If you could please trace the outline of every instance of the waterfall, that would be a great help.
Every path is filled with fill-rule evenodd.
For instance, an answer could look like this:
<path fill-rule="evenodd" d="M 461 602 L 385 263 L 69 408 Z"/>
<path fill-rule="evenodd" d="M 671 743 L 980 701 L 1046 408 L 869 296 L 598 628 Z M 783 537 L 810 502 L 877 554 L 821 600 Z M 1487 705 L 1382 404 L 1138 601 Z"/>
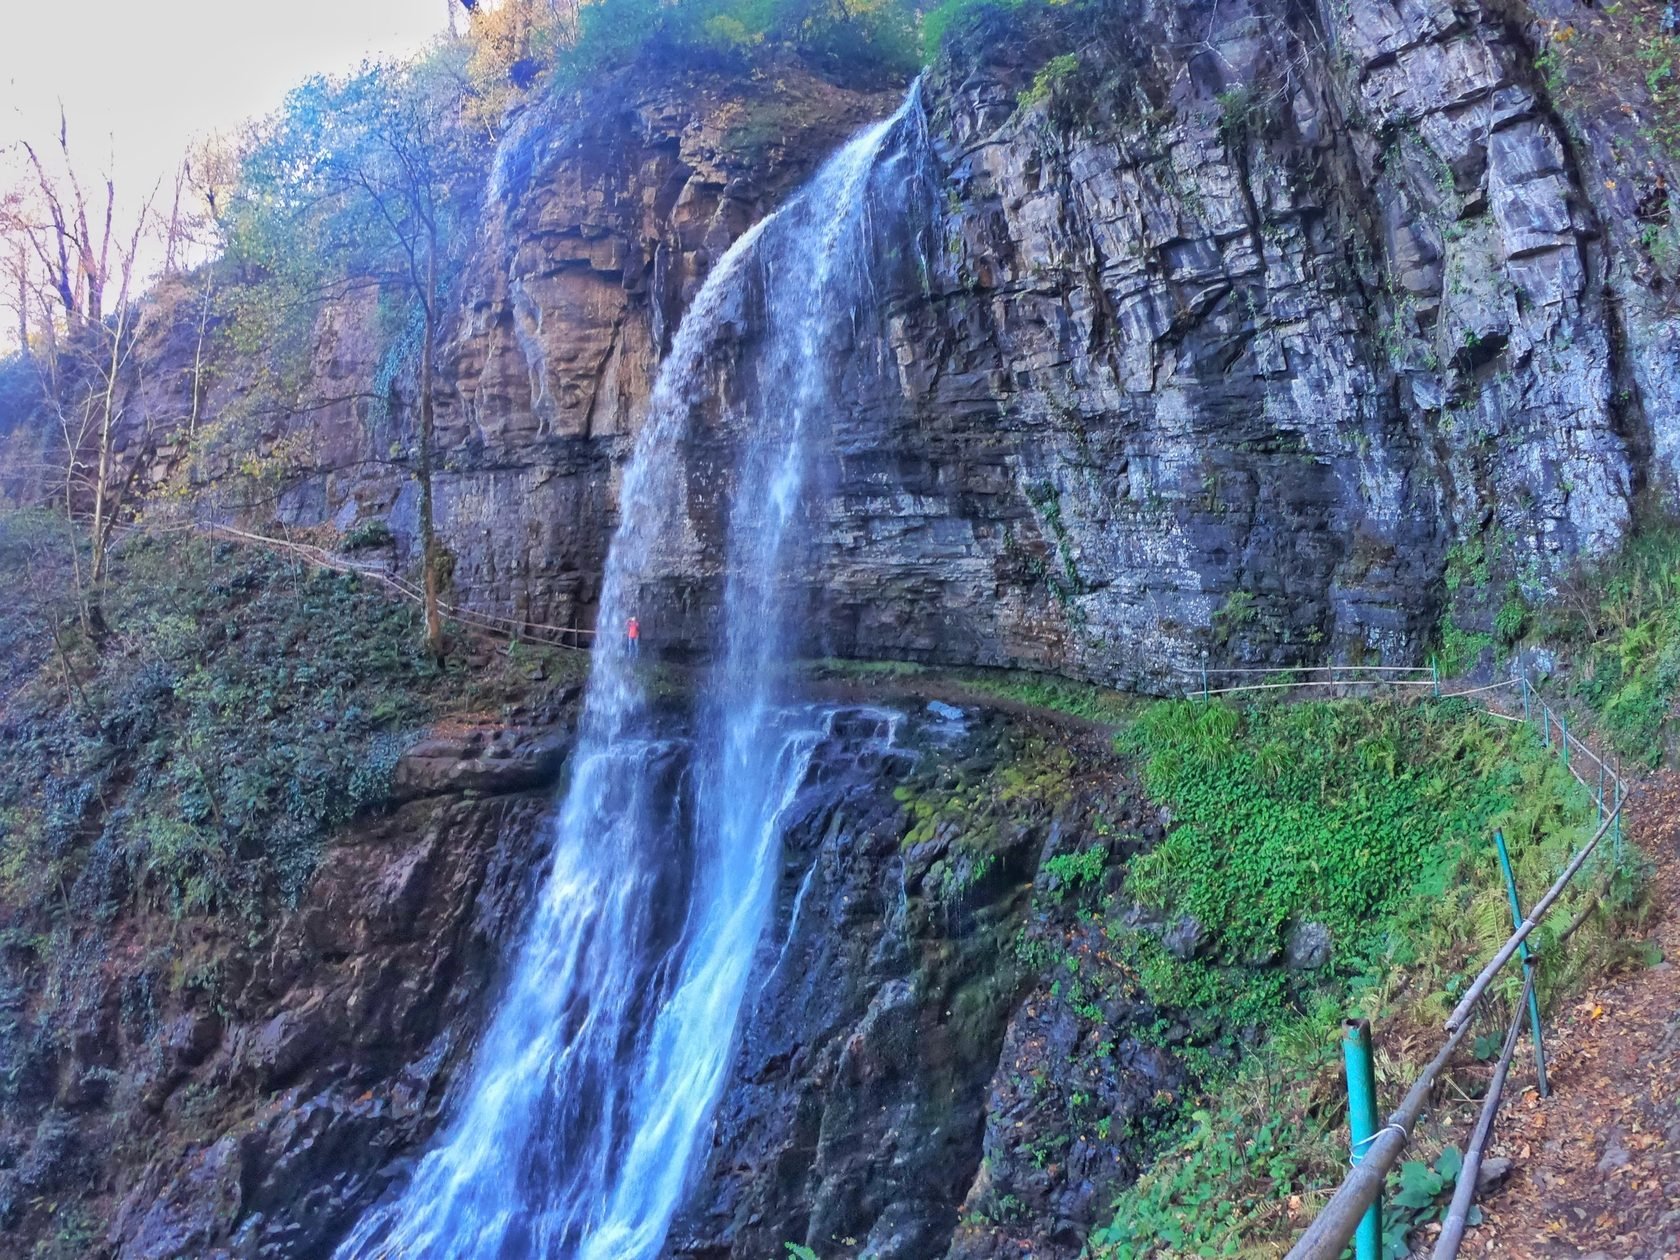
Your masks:
<path fill-rule="evenodd" d="M 895 116 L 855 136 L 787 205 L 740 238 L 711 271 L 673 339 L 621 487 L 622 518 L 607 562 L 599 622 L 604 632 L 593 663 L 569 786 L 554 818 L 552 864 L 455 1115 L 401 1192 L 369 1211 L 336 1254 L 343 1260 L 510 1257 L 645 1260 L 659 1252 L 726 1077 L 749 974 L 770 913 L 783 819 L 835 714 L 783 701 L 774 688 L 797 631 L 783 595 L 789 566 L 806 538 L 813 447 L 833 401 L 833 362 L 856 341 L 859 313 L 874 309 L 875 217 L 897 217 L 922 172 L 926 127 L 915 87 Z M 708 402 L 741 437 L 731 492 L 717 649 L 691 720 L 678 729 L 651 705 L 644 671 L 616 632 L 632 614 L 661 542 L 681 528 L 687 498 L 680 448 Z M 740 402 L 721 399 L 713 367 L 727 331 L 755 324 Z"/>

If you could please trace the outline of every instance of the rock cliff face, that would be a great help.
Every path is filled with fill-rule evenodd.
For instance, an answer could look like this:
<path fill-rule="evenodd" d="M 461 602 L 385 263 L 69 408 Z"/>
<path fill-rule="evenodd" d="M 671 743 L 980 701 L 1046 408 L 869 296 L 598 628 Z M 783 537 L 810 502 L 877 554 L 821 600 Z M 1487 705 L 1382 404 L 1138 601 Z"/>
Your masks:
<path fill-rule="evenodd" d="M 391 809 L 337 837 L 299 906 L 271 927 L 200 915 L 181 920 L 126 902 L 119 882 L 67 946 L 29 933 L 30 918 L 8 905 L 0 950 L 0 1061 L 7 1078 L 7 1111 L 0 1125 L 0 1234 L 10 1255 L 147 1258 L 220 1255 L 318 1256 L 377 1188 L 393 1152 L 411 1150 L 435 1125 L 452 1072 L 472 1044 L 504 945 L 521 921 L 565 739 L 551 712 L 537 729 L 475 727 L 421 742 L 399 764 Z M 79 901 L 100 865 L 91 861 L 74 891 Z"/>
<path fill-rule="evenodd" d="M 853 353 L 836 358 L 808 561 L 789 597 L 808 606 L 812 651 L 1041 668 L 1163 691 L 1202 659 L 1416 661 L 1444 618 L 1480 630 L 1509 587 L 1535 601 L 1680 493 L 1680 364 L 1673 147 L 1609 13 L 1568 0 L 1112 0 L 1073 23 L 993 14 L 924 79 L 923 203 L 909 221 L 878 224 L 878 309 L 860 312 Z M 763 1257 L 798 1239 L 827 1255 L 1071 1256 L 1146 1153 L 1096 1122 L 1147 1121 L 1179 1081 L 1171 1054 L 1123 1035 L 1155 1014 L 1114 998 L 1096 1021 L 1059 982 L 1060 970 L 1101 969 L 1102 944 L 1074 911 L 1161 829 L 1098 743 L 970 715 L 974 730 L 921 719 L 902 763 L 821 767 L 789 837 L 778 915 L 714 1137 L 670 1246 L 693 1258 Z M 503 735 L 499 744 L 433 742 L 407 755 L 400 807 L 341 836 L 296 914 L 259 942 L 174 938 L 162 918 L 96 925 L 73 987 L 42 987 L 28 934 L 0 937 L 0 1043 L 19 1105 L 0 1124 L 0 1223 L 44 1238 L 46 1205 L 94 1182 L 113 1253 L 318 1255 L 429 1135 L 482 1014 L 482 992 L 530 887 L 558 746 Z M 438 507 L 457 599 L 471 607 L 553 626 L 591 622 L 623 464 L 672 330 L 710 266 L 856 126 L 890 112 L 899 93 L 845 91 L 793 70 L 753 83 L 616 84 L 570 116 L 557 101 L 521 114 L 497 153 L 480 230 L 464 251 L 442 365 Z M 374 297 L 331 305 L 315 327 L 303 407 L 256 418 L 259 451 L 309 465 L 276 509 L 291 525 L 389 520 L 400 565 L 415 559 L 414 489 L 387 458 L 413 440 L 399 354 Z M 709 630 L 734 434 L 702 414 L 675 477 L 689 488 L 681 545 L 661 556 L 641 618 L 658 650 L 698 651 Z M 163 440 L 123 449 L 156 482 L 187 456 L 191 429 L 230 411 L 247 382 L 237 362 L 196 370 L 203 346 L 191 291 L 154 303 L 128 414 L 152 414 Z M 717 345 L 719 391 L 752 391 L 752 310 Z M 72 1029 L 66 1054 L 32 1054 L 16 1032 L 52 1018 Z M 161 950 L 179 950 L 181 982 L 165 995 L 146 987 Z M 1088 878 L 1057 860 L 1097 848 L 1105 858 Z"/>
<path fill-rule="evenodd" d="M 674 1257 L 741 1260 L 771 1255 L 791 1240 L 824 1255 L 924 1260 L 929 1257 L 1077 1256 L 1119 1187 L 1137 1175 L 1150 1150 L 1139 1138 L 1185 1078 L 1170 1050 L 1140 1036 L 1159 1013 L 1131 995 L 1089 907 L 1121 881 L 1126 857 L 1160 837 L 1160 821 L 1138 798 L 1103 735 L 973 709 L 936 716 L 906 702 L 899 753 L 839 792 L 834 766 L 819 767 L 788 828 L 777 929 L 764 944 L 712 1143 L 667 1246 Z M 1077 854 L 1089 865 L 1081 876 L 1068 864 Z"/>
<path fill-rule="evenodd" d="M 1612 19 L 1559 0 L 1533 12 L 1511 3 L 1375 0 L 1333 5 L 1115 0 L 1075 25 L 994 16 L 932 71 L 923 89 L 931 130 L 930 201 L 919 221 L 882 227 L 881 305 L 836 373 L 820 546 L 809 567 L 815 649 L 1047 668 L 1150 687 L 1209 652 L 1259 663 L 1314 658 L 1416 660 L 1448 610 L 1468 628 L 1486 628 L 1489 597 L 1447 578 L 1453 555 L 1471 551 L 1530 600 L 1622 538 L 1638 510 L 1671 505 L 1679 484 L 1673 280 L 1651 244 L 1668 225 L 1673 160 L 1654 136 L 1641 84 L 1606 87 L 1603 60 L 1557 61 L 1558 30 L 1591 32 Z M 890 109 L 890 95 L 845 92 L 793 74 L 771 87 L 629 89 L 578 119 L 541 106 L 521 116 L 497 155 L 484 227 L 467 260 L 444 375 L 440 506 L 458 594 L 470 605 L 550 624 L 588 623 L 615 510 L 615 479 L 662 347 L 706 268 L 855 125 Z M 405 438 L 400 382 L 392 409 L 338 403 L 297 416 L 325 469 L 285 500 L 294 522 L 388 515 L 412 555 L 413 489 L 362 461 Z M 713 578 L 707 547 L 728 473 L 727 435 L 700 430 L 691 453 L 690 547 L 672 556 L 647 621 L 656 643 L 685 650 L 704 636 Z M 322 321 L 315 373 L 323 396 L 367 387 L 388 355 L 371 312 L 337 308 Z"/>
<path fill-rule="evenodd" d="M 885 709 L 847 705 L 789 811 L 774 928 L 759 947 L 737 1053 L 717 1117 L 667 1249 L 674 1256 L 759 1260 L 800 1239 L 827 1256 L 1071 1257 L 1151 1150 L 1143 1134 L 1164 1116 L 1184 1077 L 1170 1044 L 1144 1033 L 1158 1018 L 1111 955 L 1095 905 L 1119 888 L 1127 858 L 1161 837 L 1161 820 L 1136 792 L 1103 731 L 978 709 L 933 708 L 906 694 Z M 544 867 L 546 829 L 575 689 L 512 724 L 449 724 L 402 755 L 386 807 L 333 837 L 296 905 L 264 922 L 156 913 L 115 886 L 71 942 L 31 935 L 27 911 L 0 906 L 0 1067 L 8 1104 L 0 1123 L 0 1232 L 9 1256 L 300 1260 L 327 1255 L 374 1199 L 406 1177 L 450 1108 Z M 890 751 L 875 736 L 888 720 L 902 732 Z M 99 872 L 90 861 L 72 895 Z"/>
<path fill-rule="evenodd" d="M 927 84 L 941 186 L 921 288 L 890 301 L 892 371 L 860 356 L 854 387 L 835 421 L 826 627 L 841 652 L 1041 665 L 1147 688 L 1209 651 L 1251 661 L 1419 659 L 1444 611 L 1453 553 L 1472 552 L 1535 601 L 1572 568 L 1615 547 L 1639 506 L 1671 504 L 1676 490 L 1672 297 L 1633 242 L 1632 201 L 1666 217 L 1662 155 L 1601 109 L 1598 140 L 1577 138 L 1548 103 L 1534 60 L 1539 31 L 1501 7 L 1378 0 L 1317 7 L 1257 3 L 1109 5 L 1092 32 L 982 28 Z M 1464 589 L 1454 616 L 1485 628 L 1485 593 Z M 1640 163 L 1617 162 L 1621 141 L 1642 145 Z"/>

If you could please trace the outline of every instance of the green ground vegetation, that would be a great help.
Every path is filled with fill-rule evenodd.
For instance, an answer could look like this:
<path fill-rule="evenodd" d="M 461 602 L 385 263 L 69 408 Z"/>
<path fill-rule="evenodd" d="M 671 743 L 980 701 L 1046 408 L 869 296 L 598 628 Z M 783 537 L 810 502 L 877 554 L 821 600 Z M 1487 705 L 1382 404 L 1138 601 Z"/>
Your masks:
<path fill-rule="evenodd" d="M 1092 1240 L 1100 1257 L 1246 1254 L 1290 1235 L 1345 1171 L 1345 1110 L 1335 1046 L 1340 1019 L 1353 1013 L 1372 1018 L 1378 1030 L 1380 1084 L 1392 1099 L 1435 1048 L 1441 1021 L 1480 962 L 1510 933 L 1509 909 L 1490 836 L 1495 827 L 1505 830 L 1525 897 L 1544 889 L 1597 820 L 1588 797 L 1524 727 L 1492 721 L 1460 700 L 1413 703 L 1339 701 L 1246 709 L 1177 701 L 1150 707 L 1121 739 L 1139 761 L 1149 794 L 1172 811 L 1174 822 L 1164 842 L 1132 863 L 1124 892 L 1099 913 L 1139 984 L 1159 1004 L 1216 1033 L 1205 1045 L 1202 1096 L 1188 1101 L 1154 1168 L 1116 1203 L 1114 1221 Z M 1598 873 L 1604 908 L 1555 957 L 1548 947 L 1596 882 L 1583 878 L 1538 934 L 1541 954 L 1554 960 L 1543 975 L 1543 998 L 1552 1004 L 1587 971 L 1635 956 L 1619 927 L 1640 910 L 1638 858 L 1630 852 L 1619 874 Z M 1433 1215 L 1457 1168 L 1442 1133 L 1394 1177 L 1389 1254 L 1404 1254 L 1404 1234 Z M 1207 956 L 1185 961 L 1166 953 L 1152 933 L 1125 927 L 1118 910 L 1134 900 L 1168 915 L 1193 913 L 1208 935 Z M 1317 971 L 1291 971 L 1275 962 L 1290 925 L 1304 920 L 1329 926 L 1334 943 L 1330 964 Z M 1509 981 L 1485 1019 L 1488 1032 L 1503 1027 L 1515 986 Z"/>
<path fill-rule="evenodd" d="M 1680 696 L 1680 525 L 1664 524 L 1638 532 L 1611 562 L 1564 585 L 1557 600 L 1535 619 L 1534 641 L 1560 649 L 1567 667 L 1559 682 L 1566 697 L 1588 710 L 1612 749 L 1638 763 L 1653 767 L 1674 754 L 1680 731 L 1676 706 Z"/>
<path fill-rule="evenodd" d="M 1592 731 L 1612 753 L 1652 768 L 1673 757 L 1680 744 L 1680 524 L 1660 519 L 1646 522 L 1607 560 L 1584 566 L 1542 591 L 1540 582 L 1513 571 L 1509 542 L 1501 535 L 1457 543 L 1448 551 L 1444 573 L 1449 606 L 1440 623 L 1438 661 L 1444 676 L 1459 676 L 1491 662 L 1498 666 L 1520 653 L 1527 654 L 1529 678 L 1552 708 L 1569 714 L 1579 732 Z"/>
<path fill-rule="evenodd" d="M 1161 1154 L 1092 1239 L 1095 1256 L 1262 1254 L 1293 1235 L 1345 1170 L 1345 1105 L 1336 1040 L 1342 1018 L 1362 1014 L 1376 1023 L 1384 1103 L 1394 1100 L 1437 1045 L 1441 1022 L 1478 966 L 1511 931 L 1509 904 L 1490 836 L 1496 827 L 1507 835 L 1524 897 L 1536 897 L 1597 824 L 1596 804 L 1527 727 L 1490 718 L 1468 700 L 1376 700 L 1262 704 L 1244 708 L 1194 700 L 1151 702 L 1028 674 L 828 661 L 824 669 L 895 693 L 938 694 L 961 705 L 986 697 L 1111 725 L 1146 794 L 1172 821 L 1158 845 L 1126 860 L 1143 840 L 1094 830 L 1088 842 L 1045 861 L 1034 890 L 1044 921 L 1014 943 L 1023 972 L 1054 975 L 1056 992 L 1105 1046 L 1117 1035 L 1108 1011 L 1153 1009 L 1156 1022 L 1123 1033 L 1167 1045 L 1198 1083 L 1158 1120 L 1080 1118 L 1097 1135 L 1119 1132 Z M 1055 776 L 1069 772 L 1066 753 L 1052 744 L 1015 748 L 1011 766 L 972 781 L 899 789 L 912 818 L 905 843 L 952 835 L 943 893 L 956 898 L 983 876 L 1017 799 L 1056 799 Z M 1595 862 L 1539 932 L 1543 1002 L 1552 1010 L 1589 972 L 1649 962 L 1629 932 L 1643 914 L 1641 858 L 1628 846 L 1621 867 Z M 1409 1233 L 1438 1215 L 1454 1179 L 1462 1115 L 1424 1132 L 1392 1182 L 1387 1246 L 1398 1256 Z M 1472 1097 L 1486 1077 L 1483 1059 L 1498 1041 L 1516 994 L 1513 975 L 1477 1016 L 1475 1047 L 1453 1080 Z M 1294 927 L 1323 924 L 1334 944 L 1326 967 L 1291 971 L 1281 958 Z M 1204 940 L 1190 960 L 1169 953 L 1159 936 L 1185 914 L 1198 919 Z M 1096 953 L 1057 927 L 1071 915 L 1101 934 Z M 1599 906 L 1562 950 L 1555 937 L 1595 895 Z"/>
<path fill-rule="evenodd" d="M 655 0 L 599 0 L 581 7 L 576 39 L 558 52 L 553 73 L 557 88 L 571 89 L 646 58 L 657 57 L 666 66 L 715 64 L 729 69 L 771 53 L 796 56 L 821 71 L 848 81 L 886 77 L 908 79 L 921 65 L 920 6 L 908 0 L 694 0 L 674 5 Z"/>
<path fill-rule="evenodd" d="M 332 830 L 386 801 L 398 755 L 426 725 L 450 713 L 489 712 L 534 689 L 533 677 L 559 680 L 581 670 L 576 655 L 537 648 L 470 648 L 441 672 L 423 656 L 416 608 L 344 575 L 303 567 L 260 550 L 175 537 L 135 538 L 118 551 L 107 597 L 111 632 L 97 642 L 80 633 L 72 616 L 58 620 L 55 646 L 38 603 L 15 602 L 0 612 L 0 649 L 9 665 L 0 715 L 13 769 L 0 784 L 0 900 L 58 915 L 114 915 L 130 892 L 143 903 L 178 916 L 215 915 L 252 919 L 296 899 Z"/>

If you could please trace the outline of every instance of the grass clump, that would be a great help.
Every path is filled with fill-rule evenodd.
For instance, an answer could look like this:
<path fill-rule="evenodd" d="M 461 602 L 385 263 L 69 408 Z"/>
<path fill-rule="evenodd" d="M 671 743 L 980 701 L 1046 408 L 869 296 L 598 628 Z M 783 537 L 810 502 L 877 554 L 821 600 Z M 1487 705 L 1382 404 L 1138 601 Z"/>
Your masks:
<path fill-rule="evenodd" d="M 1137 713 L 1141 703 L 1136 696 L 1055 676 L 1019 671 L 993 670 L 960 671 L 955 677 L 961 686 L 974 692 L 1032 707 L 1065 714 L 1087 721 L 1118 726 L 1130 721 Z"/>
<path fill-rule="evenodd" d="M 1567 776 L 1544 761 L 1535 762 L 1541 783 L 1524 785 L 1522 733 L 1497 729 L 1463 704 L 1321 702 L 1248 709 L 1181 701 L 1152 706 L 1131 728 L 1126 743 L 1144 758 L 1145 783 L 1152 797 L 1170 805 L 1178 820 L 1165 842 L 1133 864 L 1129 888 L 1143 904 L 1196 915 L 1223 956 L 1274 956 L 1292 922 L 1311 920 L 1328 926 L 1343 959 L 1363 958 L 1384 931 L 1387 917 L 1419 887 L 1439 888 L 1471 838 L 1481 837 L 1527 786 L 1554 793 L 1561 821 Z"/>
<path fill-rule="evenodd" d="M 1655 766 L 1674 752 L 1677 740 L 1676 703 L 1680 698 L 1680 525 L 1669 523 L 1637 532 L 1613 561 L 1567 585 L 1536 627 L 1539 641 L 1562 646 L 1571 663 L 1567 686 L 1570 695 L 1591 710 L 1602 733 L 1617 752 L 1644 765 Z"/>

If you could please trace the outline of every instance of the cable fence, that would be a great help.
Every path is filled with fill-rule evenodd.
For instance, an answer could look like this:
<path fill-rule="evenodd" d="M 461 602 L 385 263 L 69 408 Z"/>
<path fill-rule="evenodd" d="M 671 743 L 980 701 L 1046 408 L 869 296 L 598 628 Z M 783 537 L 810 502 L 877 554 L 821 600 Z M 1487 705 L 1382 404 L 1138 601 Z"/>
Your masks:
<path fill-rule="evenodd" d="M 259 547 L 326 570 L 351 575 L 370 582 L 403 599 L 425 606 L 424 588 L 383 566 L 358 562 L 325 547 L 248 531 L 222 523 L 186 521 L 182 522 L 117 527 L 115 532 L 126 536 L 153 535 L 161 533 L 192 533 L 203 537 Z M 477 631 L 517 641 L 530 641 L 570 650 L 589 650 L 597 637 L 596 629 L 576 626 L 556 626 L 530 620 L 490 613 L 439 600 L 438 611 L 445 619 Z"/>

